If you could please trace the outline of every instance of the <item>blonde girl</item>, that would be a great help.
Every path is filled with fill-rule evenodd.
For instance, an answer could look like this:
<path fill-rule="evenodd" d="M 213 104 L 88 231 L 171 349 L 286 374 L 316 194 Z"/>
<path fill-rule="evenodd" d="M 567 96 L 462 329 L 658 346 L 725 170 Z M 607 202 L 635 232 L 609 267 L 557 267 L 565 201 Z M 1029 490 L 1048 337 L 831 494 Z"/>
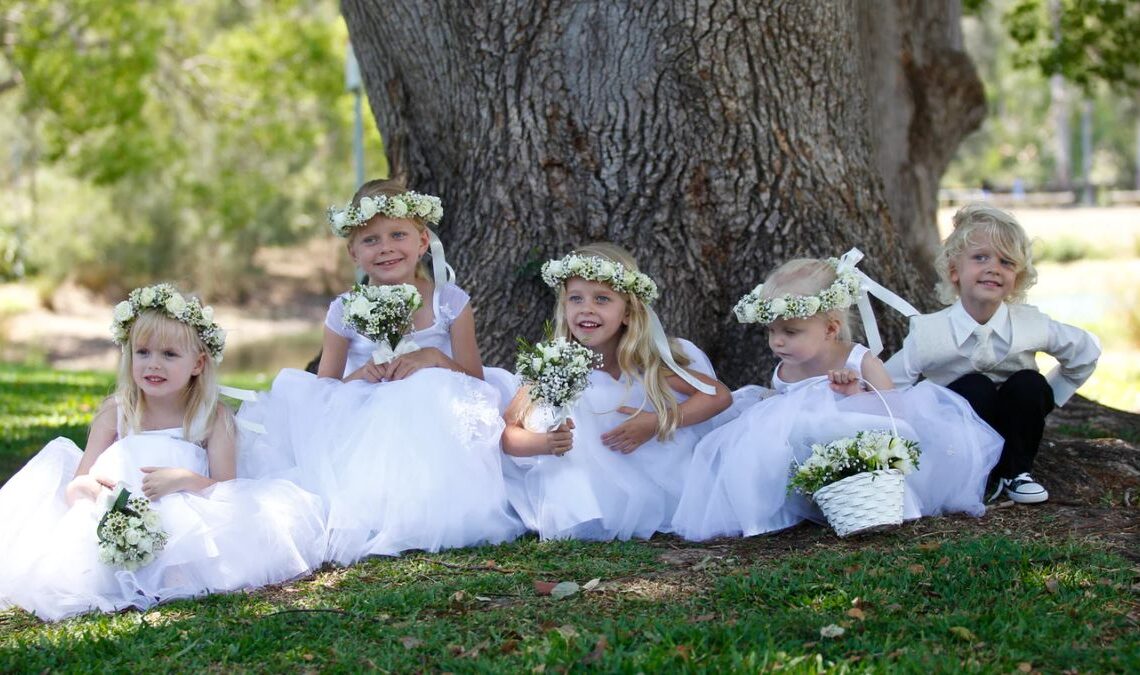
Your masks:
<path fill-rule="evenodd" d="M 117 392 L 96 412 L 83 453 L 68 439 L 54 439 L 0 490 L 0 544 L 9 552 L 0 571 L 0 604 L 16 604 L 49 621 L 90 610 L 115 611 L 127 607 L 145 608 L 164 600 L 278 583 L 306 573 L 321 563 L 326 540 L 319 499 L 287 482 L 236 479 L 234 416 L 218 400 L 216 369 L 224 344 L 224 335 L 212 318 L 212 310 L 166 284 L 137 289 L 114 309 L 113 337 L 122 347 Z M 100 559 L 96 526 L 106 509 L 106 502 L 117 485 L 149 499 L 167 535 L 167 544 L 139 569 L 122 569 Z"/>
<path fill-rule="evenodd" d="M 601 363 L 590 375 L 588 388 L 576 404 L 570 420 L 552 432 L 529 431 L 524 424 L 531 403 L 526 390 L 520 390 L 508 408 L 502 449 L 510 457 L 506 468 L 512 504 L 528 526 L 543 538 L 617 539 L 646 538 L 659 531 L 667 531 L 693 445 L 709 425 L 701 425 L 732 403 L 727 387 L 717 381 L 706 356 L 687 340 L 668 340 L 651 305 L 657 295 L 656 284 L 639 269 L 631 254 L 613 244 L 602 243 L 586 246 L 561 259 L 546 263 L 542 278 L 557 291 L 554 334 L 583 344 L 601 356 Z"/>
<path fill-rule="evenodd" d="M 289 369 L 281 371 L 266 399 L 243 407 L 238 416 L 267 428 L 250 452 L 260 473 L 288 476 L 322 496 L 328 504 L 329 560 L 344 565 L 369 555 L 395 555 L 410 549 L 433 550 L 512 540 L 523 529 L 507 503 L 498 444 L 503 424 L 499 411 L 500 393 L 485 382 L 475 331 L 474 315 L 468 294 L 454 282 L 454 272 L 445 264 L 443 246 L 429 226 L 440 224 L 444 210 L 440 198 L 408 190 L 400 180 L 376 180 L 364 184 L 346 207 L 329 209 L 332 232 L 345 239 L 347 255 L 374 286 L 414 285 L 423 301 L 403 342 L 417 347 L 385 361 L 373 358 L 379 347 L 345 322 L 346 293 L 331 300 L 324 324 L 324 344 L 317 375 Z M 431 274 L 423 258 L 431 256 Z"/>
<path fill-rule="evenodd" d="M 981 499 L 986 474 L 996 459 L 996 436 L 959 398 L 939 388 L 926 386 L 903 394 L 895 391 L 883 364 L 869 347 L 852 341 L 849 323 L 850 307 L 858 304 L 867 336 L 877 343 L 877 334 L 866 298 L 869 290 L 907 314 L 914 311 L 906 302 L 874 283 L 855 267 L 863 255 L 854 249 L 840 259 L 796 259 L 783 264 L 735 306 L 734 313 L 740 322 L 766 325 L 770 350 L 779 360 L 772 376 L 773 395 L 759 400 L 733 420 L 710 433 L 698 444 L 674 521 L 675 530 L 687 539 L 700 540 L 722 535 L 753 535 L 784 529 L 806 518 L 823 520 L 818 510 L 801 497 L 788 497 L 786 488 L 791 466 L 806 459 L 813 443 L 826 443 L 866 429 L 891 429 L 886 409 L 871 387 L 883 393 L 903 435 L 921 442 L 920 470 L 907 476 L 904 516 L 910 518 L 957 510 L 979 516 L 984 510 Z"/>

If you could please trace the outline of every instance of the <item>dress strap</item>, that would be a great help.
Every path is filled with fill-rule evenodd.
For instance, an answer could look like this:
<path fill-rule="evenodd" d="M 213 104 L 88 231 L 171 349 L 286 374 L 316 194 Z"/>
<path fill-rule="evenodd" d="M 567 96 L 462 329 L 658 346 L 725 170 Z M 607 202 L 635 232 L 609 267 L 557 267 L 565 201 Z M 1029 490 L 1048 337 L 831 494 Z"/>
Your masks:
<path fill-rule="evenodd" d="M 845 367 L 854 371 L 861 377 L 863 376 L 861 368 L 864 356 L 871 350 L 867 347 L 858 343 L 854 343 L 845 363 Z"/>

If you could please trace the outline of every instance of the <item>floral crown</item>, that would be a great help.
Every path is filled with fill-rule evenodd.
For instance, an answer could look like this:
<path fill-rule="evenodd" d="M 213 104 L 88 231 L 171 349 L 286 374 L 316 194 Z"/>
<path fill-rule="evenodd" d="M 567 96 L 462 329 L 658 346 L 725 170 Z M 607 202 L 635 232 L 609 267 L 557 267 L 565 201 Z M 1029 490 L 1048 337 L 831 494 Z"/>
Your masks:
<path fill-rule="evenodd" d="M 542 268 L 542 278 L 548 286 L 555 287 L 572 277 L 580 277 L 584 279 L 606 283 L 619 292 L 635 295 L 646 305 L 651 304 L 658 296 L 657 285 L 649 276 L 639 271 L 630 269 L 619 263 L 595 256 L 585 256 L 577 254 L 570 254 L 558 260 L 547 261 Z"/>
<path fill-rule="evenodd" d="M 768 324 L 779 319 L 798 319 L 807 318 L 821 312 L 848 308 L 856 301 L 860 287 L 860 278 L 852 266 L 839 271 L 839 259 L 829 258 L 826 262 L 837 270 L 837 280 L 827 288 L 814 295 L 797 295 L 785 294 L 779 297 L 766 299 L 762 297 L 763 284 L 758 285 L 735 305 L 733 311 L 739 322 Z"/>
<path fill-rule="evenodd" d="M 184 296 L 171 284 L 164 283 L 132 290 L 127 299 L 117 304 L 113 310 L 112 337 L 115 344 L 126 347 L 130 329 L 137 317 L 145 310 L 154 309 L 173 319 L 189 325 L 194 329 L 214 360 L 220 364 L 225 341 L 225 333 L 213 320 L 213 307 L 203 306 L 197 298 Z"/>
<path fill-rule="evenodd" d="M 343 208 L 332 207 L 328 208 L 328 218 L 333 231 L 338 237 L 347 238 L 353 228 L 361 226 L 378 213 L 391 218 L 419 217 L 434 225 L 438 225 L 443 216 L 443 208 L 439 197 L 409 191 L 395 195 L 378 195 L 362 197 L 357 205 L 350 203 Z"/>

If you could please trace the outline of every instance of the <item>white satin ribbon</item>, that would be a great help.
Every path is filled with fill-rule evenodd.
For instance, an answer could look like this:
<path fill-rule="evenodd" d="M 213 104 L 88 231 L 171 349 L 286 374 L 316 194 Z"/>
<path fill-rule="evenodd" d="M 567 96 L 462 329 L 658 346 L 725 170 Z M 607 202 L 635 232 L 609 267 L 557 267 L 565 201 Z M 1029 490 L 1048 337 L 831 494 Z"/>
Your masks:
<path fill-rule="evenodd" d="M 907 317 L 917 316 L 920 312 L 904 299 L 873 280 L 855 266 L 865 257 L 858 248 L 852 248 L 840 257 L 837 267 L 837 273 L 853 271 L 860 280 L 860 287 L 856 302 L 862 323 L 868 347 L 872 355 L 876 356 L 883 351 L 882 339 L 877 326 L 877 322 L 868 295 L 873 295 L 890 307 Z"/>
<path fill-rule="evenodd" d="M 455 270 L 446 262 L 443 245 L 441 241 L 435 233 L 430 228 L 426 228 L 429 236 L 429 247 L 432 257 L 433 279 L 437 293 L 442 286 L 448 282 L 454 282 L 456 278 Z"/>
<path fill-rule="evenodd" d="M 400 356 L 412 353 L 420 349 L 419 345 L 410 338 L 405 337 L 399 341 L 394 350 L 390 345 L 386 339 L 381 340 L 372 355 L 374 363 L 378 365 L 390 362 Z"/>
<path fill-rule="evenodd" d="M 248 402 L 256 402 L 258 398 L 258 392 L 251 390 L 227 386 L 219 384 L 218 389 L 219 394 L 235 399 Z M 268 432 L 262 424 L 239 418 L 235 418 L 235 423 L 237 426 L 258 434 L 264 434 Z"/>
<path fill-rule="evenodd" d="M 650 321 L 651 338 L 661 358 L 669 368 L 691 386 L 697 390 L 708 395 L 714 395 L 717 389 L 702 382 L 676 363 L 672 356 L 672 352 L 665 332 L 658 316 L 654 310 L 647 306 L 646 308 Z"/>

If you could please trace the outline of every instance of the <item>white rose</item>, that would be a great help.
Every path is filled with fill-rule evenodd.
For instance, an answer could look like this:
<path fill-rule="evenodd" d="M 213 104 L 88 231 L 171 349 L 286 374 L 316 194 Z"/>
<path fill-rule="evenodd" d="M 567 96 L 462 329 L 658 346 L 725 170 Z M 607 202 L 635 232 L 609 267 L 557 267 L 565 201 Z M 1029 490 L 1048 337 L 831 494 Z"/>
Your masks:
<path fill-rule="evenodd" d="M 124 322 L 130 319 L 134 314 L 133 309 L 129 301 L 122 301 L 115 306 L 114 311 L 114 317 L 116 321 Z"/>
<path fill-rule="evenodd" d="M 580 258 L 573 258 L 566 266 L 566 270 L 571 274 L 575 275 L 579 274 L 584 270 L 586 265 L 585 261 Z"/>
<path fill-rule="evenodd" d="M 755 304 L 747 304 L 742 309 L 743 317 L 746 322 L 756 322 L 759 318 L 759 313 Z"/>
<path fill-rule="evenodd" d="M 141 538 L 138 530 L 127 530 L 124 536 L 126 543 L 132 546 L 137 545 L 140 541 Z"/>
<path fill-rule="evenodd" d="M 406 216 L 408 212 L 407 205 L 403 200 L 395 199 L 389 199 L 386 211 L 389 216 L 393 218 L 402 218 Z"/>
<path fill-rule="evenodd" d="M 770 301 L 769 307 L 771 314 L 779 316 L 787 309 L 787 301 L 783 298 L 775 298 Z"/>
<path fill-rule="evenodd" d="M 147 287 L 142 290 L 140 294 L 140 303 L 144 306 L 149 306 L 155 301 L 155 292 L 153 288 Z"/>
<path fill-rule="evenodd" d="M 212 306 L 204 306 L 201 311 L 204 320 L 208 323 L 213 321 L 214 314 L 214 310 Z"/>
<path fill-rule="evenodd" d="M 415 205 L 415 214 L 422 218 L 427 218 L 433 210 L 433 205 L 428 199 L 419 199 Z"/>
<path fill-rule="evenodd" d="M 161 520 L 159 514 L 155 511 L 151 510 L 144 513 L 142 518 L 143 522 L 147 529 L 153 532 L 158 530 L 161 526 Z"/>
<path fill-rule="evenodd" d="M 443 209 L 441 203 L 436 202 L 433 206 L 432 211 L 427 220 L 438 223 L 442 220 L 443 213 Z"/>
<path fill-rule="evenodd" d="M 181 294 L 175 293 L 168 298 L 165 304 L 166 310 L 175 316 L 181 316 L 187 307 L 187 303 Z"/>
<path fill-rule="evenodd" d="M 359 203 L 359 208 L 362 218 L 366 220 L 374 216 L 378 210 L 378 205 L 372 197 L 363 197 Z"/>
<path fill-rule="evenodd" d="M 845 290 L 837 289 L 834 296 L 834 308 L 845 308 L 851 304 L 851 297 Z"/>
<path fill-rule="evenodd" d="M 811 296 L 804 299 L 805 308 L 810 314 L 814 314 L 819 311 L 821 304 L 820 298 L 816 296 Z"/>
<path fill-rule="evenodd" d="M 369 315 L 371 308 L 371 303 L 367 298 L 362 295 L 358 295 L 350 302 L 347 309 L 349 315 L 363 318 Z"/>
<path fill-rule="evenodd" d="M 565 265 L 560 261 L 553 261 L 547 264 L 547 274 L 552 278 L 560 278 L 565 272 Z"/>
<path fill-rule="evenodd" d="M 153 549 L 153 541 L 149 538 L 141 538 L 137 546 L 140 551 L 144 553 L 150 553 Z"/>
<path fill-rule="evenodd" d="M 337 211 L 332 214 L 331 220 L 334 227 L 338 232 L 343 232 L 347 223 L 347 214 L 343 211 Z"/>
<path fill-rule="evenodd" d="M 533 357 L 531 361 L 531 366 L 534 372 L 537 373 L 541 372 L 543 365 L 543 360 L 538 357 Z"/>

